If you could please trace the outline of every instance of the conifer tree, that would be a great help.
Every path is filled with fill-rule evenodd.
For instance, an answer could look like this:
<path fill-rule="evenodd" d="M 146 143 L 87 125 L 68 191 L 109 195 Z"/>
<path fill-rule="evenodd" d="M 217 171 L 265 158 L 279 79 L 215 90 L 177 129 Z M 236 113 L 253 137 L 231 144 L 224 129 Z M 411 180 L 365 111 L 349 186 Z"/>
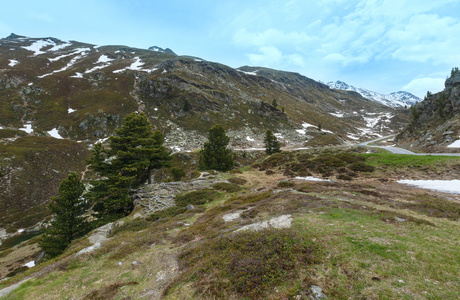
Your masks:
<path fill-rule="evenodd" d="M 269 156 L 270 155 L 274 153 L 281 152 L 280 148 L 280 144 L 276 137 L 272 132 L 271 130 L 267 130 L 266 133 L 266 135 L 264 139 L 264 143 L 266 148 L 266 152 Z"/>
<path fill-rule="evenodd" d="M 227 171 L 232 169 L 233 165 L 233 155 L 231 150 L 227 148 L 229 141 L 229 137 L 227 137 L 224 128 L 219 124 L 214 126 L 209 130 L 208 135 L 208 142 L 205 142 L 200 152 L 200 160 L 199 165 L 201 170 L 210 170 Z"/>
<path fill-rule="evenodd" d="M 105 149 L 102 145 L 96 144 L 93 150 L 93 155 L 89 162 L 91 168 L 101 176 L 101 180 L 91 182 L 93 186 L 89 194 L 90 199 L 95 203 L 94 210 L 98 218 L 108 222 L 121 217 L 129 213 L 133 207 L 133 203 L 130 194 L 131 190 L 137 187 L 148 179 L 150 183 L 150 174 L 152 169 L 158 168 L 168 165 L 171 158 L 170 153 L 163 145 L 164 139 L 163 134 L 158 131 L 153 132 L 145 114 L 131 113 L 125 118 L 122 126 L 115 131 L 115 136 L 110 137 L 109 149 Z"/>
<path fill-rule="evenodd" d="M 40 247 L 44 250 L 47 256 L 51 258 L 61 254 L 70 244 L 73 239 L 80 237 L 87 233 L 90 228 L 84 215 L 89 207 L 88 203 L 81 198 L 84 188 L 77 173 L 71 172 L 61 183 L 59 187 L 59 197 L 52 197 L 52 201 L 48 206 L 51 211 L 55 216 L 49 228 L 45 229 L 45 233 L 39 242 Z"/>

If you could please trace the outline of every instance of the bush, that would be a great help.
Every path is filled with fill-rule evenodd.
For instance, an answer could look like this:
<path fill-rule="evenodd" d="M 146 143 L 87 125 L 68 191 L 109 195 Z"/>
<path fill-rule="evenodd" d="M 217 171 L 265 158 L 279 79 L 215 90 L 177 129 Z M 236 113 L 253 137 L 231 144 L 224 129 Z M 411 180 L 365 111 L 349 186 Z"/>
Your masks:
<path fill-rule="evenodd" d="M 278 182 L 277 186 L 281 188 L 286 188 L 295 186 L 295 183 L 287 180 L 283 180 L 283 181 Z"/>
<path fill-rule="evenodd" d="M 217 191 L 209 190 L 197 190 L 199 191 L 194 191 L 184 194 L 180 195 L 175 198 L 175 202 L 177 206 L 184 207 L 190 204 L 195 205 L 201 205 L 212 201 L 218 196 L 218 192 Z"/>
<path fill-rule="evenodd" d="M 335 155 L 335 157 L 339 159 L 348 163 L 349 164 L 361 161 L 365 161 L 365 157 L 362 156 L 358 154 L 349 152 L 341 152 Z"/>
<path fill-rule="evenodd" d="M 171 170 L 171 173 L 174 181 L 179 181 L 186 175 L 184 171 L 181 169 L 173 167 Z"/>
<path fill-rule="evenodd" d="M 375 167 L 367 165 L 366 163 L 362 161 L 358 161 L 353 163 L 348 166 L 349 169 L 356 172 L 373 172 L 375 169 Z"/>

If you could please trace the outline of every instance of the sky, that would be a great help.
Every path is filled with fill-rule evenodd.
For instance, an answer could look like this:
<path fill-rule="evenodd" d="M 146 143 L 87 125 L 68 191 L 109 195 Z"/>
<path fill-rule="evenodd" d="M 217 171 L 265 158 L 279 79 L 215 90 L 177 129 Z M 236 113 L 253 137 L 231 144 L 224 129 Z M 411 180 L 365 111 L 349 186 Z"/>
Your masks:
<path fill-rule="evenodd" d="M 280 70 L 296 72 L 315 80 L 324 82 L 340 80 L 355 86 L 382 93 L 388 93 L 404 90 L 422 98 L 428 92 L 440 92 L 444 87 L 444 82 L 453 67 L 460 67 L 460 0 L 245 0 L 181 0 L 94 0 L 90 1 L 72 0 L 0 0 L 0 38 L 6 37 L 11 33 L 37 38 L 42 37 L 53 37 L 63 40 L 73 40 L 99 45 L 124 45 L 145 49 L 151 46 L 170 48 L 179 55 L 189 55 L 228 65 L 235 68 L 245 65 L 267 67 Z"/>

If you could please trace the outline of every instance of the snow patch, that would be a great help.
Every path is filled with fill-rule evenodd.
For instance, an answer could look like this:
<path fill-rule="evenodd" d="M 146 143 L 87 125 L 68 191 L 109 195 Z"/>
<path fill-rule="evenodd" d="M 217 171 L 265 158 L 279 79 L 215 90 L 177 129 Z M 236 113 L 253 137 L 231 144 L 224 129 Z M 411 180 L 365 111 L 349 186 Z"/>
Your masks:
<path fill-rule="evenodd" d="M 449 148 L 460 148 L 460 139 L 459 139 L 453 142 L 453 143 L 447 146 Z M 460 136 L 458 137 L 460 138 Z"/>
<path fill-rule="evenodd" d="M 414 186 L 425 189 L 433 190 L 452 194 L 460 194 L 460 180 L 399 180 L 396 182 L 403 184 Z"/>
<path fill-rule="evenodd" d="M 68 114 L 75 112 L 77 110 L 71 109 L 73 108 L 68 108 Z"/>
<path fill-rule="evenodd" d="M 106 55 L 101 55 L 96 63 L 106 63 L 112 61 L 114 60 L 110 58 Z"/>
<path fill-rule="evenodd" d="M 47 131 L 48 134 L 52 137 L 59 139 L 63 139 L 63 137 L 59 134 L 57 129 L 55 128 L 50 131 Z"/>
<path fill-rule="evenodd" d="M 252 142 L 256 140 L 248 136 L 246 138 L 247 141 L 251 141 Z"/>
<path fill-rule="evenodd" d="M 308 177 L 295 177 L 294 179 L 309 181 L 331 181 L 327 179 L 322 179 L 311 176 L 306 176 Z"/>
<path fill-rule="evenodd" d="M 329 113 L 332 115 L 336 117 L 342 118 L 343 116 L 344 118 L 344 113 Z"/>
<path fill-rule="evenodd" d="M 22 266 L 25 266 L 29 268 L 31 268 L 35 266 L 35 261 L 31 261 L 27 263 Z"/>
<path fill-rule="evenodd" d="M 26 123 L 25 125 L 24 123 L 24 128 L 19 128 L 19 130 L 25 131 L 27 133 L 31 133 L 35 130 L 32 129 L 32 124 L 30 123 Z"/>
<path fill-rule="evenodd" d="M 39 78 L 43 78 L 52 74 L 64 71 L 68 69 L 73 65 L 80 59 L 84 58 L 87 54 L 86 51 L 91 49 L 87 48 L 79 48 L 72 54 L 75 54 L 80 53 L 80 54 L 71 59 L 69 63 L 64 67 L 58 70 L 52 71 L 54 72 L 48 73 L 40 76 L 36 76 Z"/>
<path fill-rule="evenodd" d="M 76 78 L 83 78 L 83 73 L 76 72 L 76 75 L 71 76 L 69 77 Z"/>
<path fill-rule="evenodd" d="M 34 52 L 33 56 L 36 56 L 47 52 L 44 51 L 41 51 L 41 49 L 46 47 L 49 46 L 56 45 L 55 43 L 49 40 L 38 40 L 28 46 L 23 46 L 24 49 Z"/>
<path fill-rule="evenodd" d="M 317 126 L 304 122 L 302 124 L 303 129 L 304 128 L 313 127 L 317 128 Z"/>
<path fill-rule="evenodd" d="M 305 135 L 306 134 L 306 130 L 304 129 L 297 129 L 296 131 L 301 135 Z"/>
<path fill-rule="evenodd" d="M 13 67 L 19 63 L 17 60 L 11 59 L 10 58 L 8 66 L 9 65 L 11 67 Z"/>
<path fill-rule="evenodd" d="M 249 72 L 238 70 L 239 72 L 249 75 L 258 75 L 257 72 L 258 71 Z"/>
<path fill-rule="evenodd" d="M 65 42 L 67 43 L 59 44 L 59 45 L 57 44 L 48 50 L 49 51 L 57 51 L 72 45 L 70 42 Z"/>
<path fill-rule="evenodd" d="M 120 73 L 126 70 L 143 71 L 145 71 L 140 67 L 145 64 L 143 63 L 139 57 L 135 57 L 134 60 L 134 62 L 129 66 L 122 69 L 113 71 L 113 73 Z"/>
<path fill-rule="evenodd" d="M 25 231 L 26 230 L 22 229 L 18 229 L 18 231 L 16 232 L 21 233 Z"/>

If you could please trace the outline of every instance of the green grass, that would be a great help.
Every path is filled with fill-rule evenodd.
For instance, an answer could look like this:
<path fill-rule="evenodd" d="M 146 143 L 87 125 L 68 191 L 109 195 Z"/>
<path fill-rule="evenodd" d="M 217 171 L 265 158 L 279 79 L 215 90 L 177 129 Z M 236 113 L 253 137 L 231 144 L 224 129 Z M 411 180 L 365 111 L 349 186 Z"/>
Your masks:
<path fill-rule="evenodd" d="M 426 155 L 428 156 L 408 155 L 388 153 L 369 153 L 365 154 L 360 154 L 366 158 L 366 163 L 372 166 L 404 167 L 417 167 L 426 166 L 439 165 L 443 164 L 447 162 L 456 162 L 460 163 L 460 157 L 444 156 L 434 156 Z"/>

